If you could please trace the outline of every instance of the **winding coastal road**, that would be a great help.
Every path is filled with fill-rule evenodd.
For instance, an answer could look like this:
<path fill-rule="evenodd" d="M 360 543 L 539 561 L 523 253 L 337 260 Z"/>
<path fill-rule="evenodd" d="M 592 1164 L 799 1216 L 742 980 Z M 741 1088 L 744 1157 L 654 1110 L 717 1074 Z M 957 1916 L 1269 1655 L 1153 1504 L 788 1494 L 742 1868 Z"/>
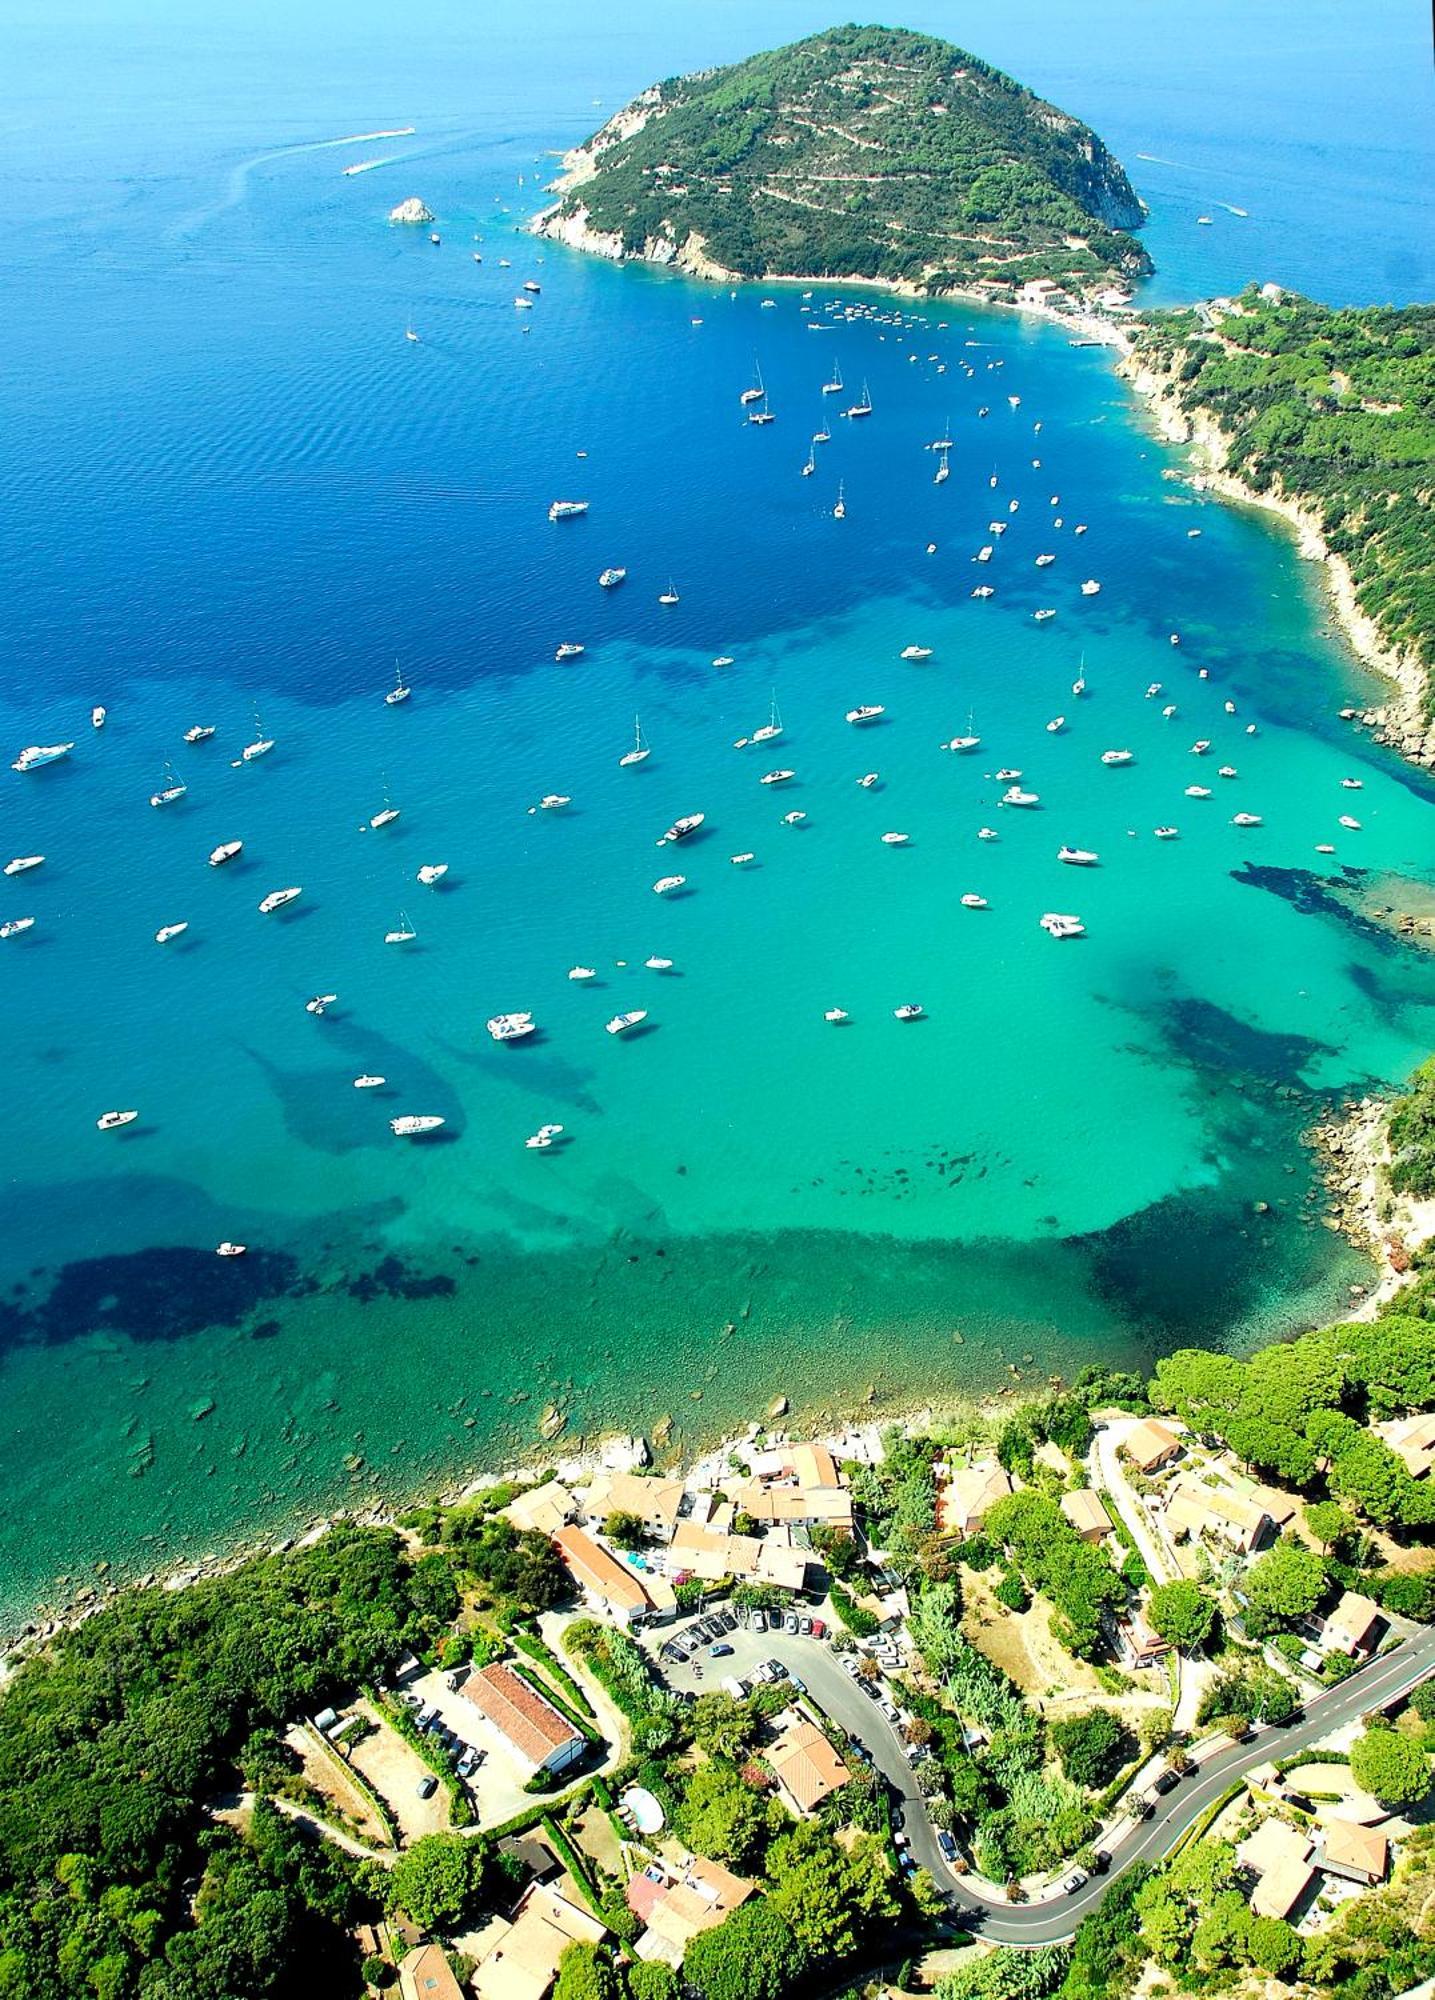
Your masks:
<path fill-rule="evenodd" d="M 1282 1728 L 1260 1727 L 1251 1738 L 1212 1755 L 1157 1802 L 1151 1819 L 1140 1822 L 1112 1852 L 1111 1868 L 1076 1891 L 1022 1904 L 1007 1903 L 995 1889 L 984 1897 L 955 1875 L 942 1853 L 898 1736 L 872 1700 L 857 1687 L 825 1643 L 780 1633 L 754 1634 L 741 1630 L 728 1635 L 733 1655 L 715 1661 L 699 1654 L 700 1679 L 691 1666 L 663 1665 L 662 1672 L 673 1685 L 694 1692 L 716 1689 L 725 1674 L 749 1675 L 759 1659 L 779 1659 L 805 1686 L 819 1706 L 871 1755 L 901 1803 L 903 1824 L 913 1857 L 946 1892 L 953 1918 L 989 1942 L 1030 1947 L 1069 1942 L 1083 1918 L 1098 1906 L 1115 1881 L 1135 1864 L 1157 1862 L 1175 1843 L 1180 1834 L 1252 1766 L 1306 1749 L 1340 1726 L 1401 1696 L 1435 1670 L 1435 1630 L 1424 1630 L 1334 1688 L 1308 1701 L 1301 1720 Z M 654 1651 L 675 1633 L 667 1626 L 646 1638 Z"/>

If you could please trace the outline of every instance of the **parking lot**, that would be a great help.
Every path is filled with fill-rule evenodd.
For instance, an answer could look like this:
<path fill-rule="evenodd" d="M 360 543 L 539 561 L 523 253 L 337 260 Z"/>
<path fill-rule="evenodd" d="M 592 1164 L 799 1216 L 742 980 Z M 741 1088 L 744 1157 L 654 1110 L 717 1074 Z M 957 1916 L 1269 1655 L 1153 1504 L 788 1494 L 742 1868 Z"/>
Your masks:
<path fill-rule="evenodd" d="M 461 1677 L 435 1670 L 408 1681 L 400 1696 L 422 1722 L 428 1717 L 427 1731 L 438 1748 L 446 1750 L 451 1765 L 463 1781 L 473 1799 L 480 1826 L 499 1823 L 522 1811 L 532 1800 L 523 1788 L 528 1774 L 514 1759 L 503 1737 L 461 1692 Z M 460 1678 L 460 1688 L 449 1687 L 450 1678 Z"/>

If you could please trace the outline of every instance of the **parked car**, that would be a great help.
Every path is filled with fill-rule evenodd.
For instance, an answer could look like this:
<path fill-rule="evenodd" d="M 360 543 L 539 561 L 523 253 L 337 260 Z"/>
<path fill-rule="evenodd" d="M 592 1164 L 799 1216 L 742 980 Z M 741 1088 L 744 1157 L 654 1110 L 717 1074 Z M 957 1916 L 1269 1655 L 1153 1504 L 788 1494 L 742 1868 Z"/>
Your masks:
<path fill-rule="evenodd" d="M 731 1656 L 734 1648 L 726 1642 L 718 1642 L 711 1645 L 708 1650 L 710 1658 L 718 1658 Z"/>
<path fill-rule="evenodd" d="M 789 1681 L 792 1688 L 799 1694 L 807 1694 L 807 1684 L 795 1674 L 789 1672 Z"/>
<path fill-rule="evenodd" d="M 725 1609 L 720 1615 L 719 1621 L 721 1628 L 724 1633 L 730 1632 L 736 1629 L 737 1620 L 733 1612 L 729 1609 Z"/>
<path fill-rule="evenodd" d="M 1167 1767 L 1154 1779 L 1153 1788 L 1159 1794 L 1167 1794 L 1178 1785 L 1180 1777 L 1180 1773 L 1173 1769 Z"/>
<path fill-rule="evenodd" d="M 1111 1855 L 1106 1849 L 1098 1849 L 1094 1852 L 1092 1864 L 1092 1872 L 1098 1875 L 1104 1874 L 1109 1869 L 1111 1862 Z"/>
<path fill-rule="evenodd" d="M 803 1636 L 811 1636 L 814 1630 L 814 1621 L 810 1616 L 804 1615 L 798 1619 L 798 1629 Z"/>
<path fill-rule="evenodd" d="M 423 1800 L 427 1800 L 433 1796 L 438 1788 L 438 1779 L 431 1775 L 426 1775 L 419 1782 L 416 1788 L 417 1796 Z"/>
<path fill-rule="evenodd" d="M 851 1655 L 844 1655 L 841 1662 L 843 1671 L 855 1680 L 859 1677 L 860 1669 L 857 1659 Z"/>
<path fill-rule="evenodd" d="M 749 1615 L 749 1627 L 754 1632 L 765 1632 L 767 1628 L 765 1613 L 760 1609 L 753 1609 Z"/>
<path fill-rule="evenodd" d="M 769 1671 L 769 1678 L 774 1681 L 781 1680 L 788 1677 L 788 1669 L 779 1661 L 775 1659 L 770 1659 L 765 1663 Z"/>
<path fill-rule="evenodd" d="M 794 1612 L 787 1612 L 783 1622 L 783 1628 L 789 1635 L 794 1636 L 798 1635 L 800 1629 L 798 1615 Z"/>
<path fill-rule="evenodd" d="M 878 1701 L 880 1710 L 887 1719 L 895 1725 L 900 1721 L 899 1711 L 889 1699 L 884 1698 Z"/>
<path fill-rule="evenodd" d="M 943 1829 L 937 1831 L 937 1841 L 943 1856 L 948 1862 L 954 1862 L 957 1857 L 957 1849 L 955 1841 L 951 1833 Z"/>
<path fill-rule="evenodd" d="M 1089 1876 L 1085 1870 L 1077 1868 L 1062 1882 L 1063 1893 L 1073 1894 L 1087 1883 Z"/>
<path fill-rule="evenodd" d="M 476 1766 L 475 1752 L 470 1748 L 465 1750 L 457 1765 L 457 1772 L 460 1777 L 465 1779 L 470 1776 Z"/>
<path fill-rule="evenodd" d="M 752 1670 L 752 1680 L 762 1684 L 769 1684 L 774 1678 L 768 1662 L 759 1662 Z"/>
<path fill-rule="evenodd" d="M 902 1800 L 893 1801 L 890 1811 L 890 1818 L 892 1826 L 896 1829 L 902 1829 L 905 1824 L 905 1810 Z"/>
<path fill-rule="evenodd" d="M 827 1635 L 827 1627 L 825 1622 L 821 1617 L 814 1616 L 809 1623 L 812 1635 L 820 1639 Z"/>

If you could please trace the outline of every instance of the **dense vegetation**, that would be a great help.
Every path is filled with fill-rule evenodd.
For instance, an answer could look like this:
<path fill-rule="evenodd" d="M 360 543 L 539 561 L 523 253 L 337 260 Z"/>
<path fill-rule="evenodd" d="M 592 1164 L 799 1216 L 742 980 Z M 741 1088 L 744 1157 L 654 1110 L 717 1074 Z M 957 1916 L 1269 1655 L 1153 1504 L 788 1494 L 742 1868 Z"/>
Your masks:
<path fill-rule="evenodd" d="M 1435 1059 L 1428 1060 L 1414 1073 L 1405 1092 L 1394 1102 L 1387 1127 L 1391 1158 L 1389 1177 L 1394 1192 L 1408 1194 L 1423 1200 L 1435 1197 Z"/>
<path fill-rule="evenodd" d="M 1388 645 L 1407 651 L 1428 670 L 1435 660 L 1435 306 L 1330 309 L 1291 293 L 1269 300 L 1251 288 L 1229 306 L 1148 313 L 1138 335 L 1137 358 L 1167 376 L 1183 411 L 1208 413 L 1231 441 L 1227 467 L 1257 491 L 1302 500 L 1316 513 L 1329 547 L 1351 566 L 1359 603 Z"/>
<path fill-rule="evenodd" d="M 1080 286 L 1149 267 L 1145 252 L 1125 231 L 1142 223 L 1142 210 L 1123 171 L 1093 132 L 974 57 L 932 36 L 848 25 L 722 69 L 664 82 L 644 94 L 587 143 L 597 173 L 564 196 L 561 215 L 587 209 L 591 228 L 620 235 L 628 252 L 640 254 L 651 239 L 681 250 L 696 235 L 709 259 L 734 273 L 885 277 L 944 287 L 983 277 L 1015 282 L 1043 274 Z"/>

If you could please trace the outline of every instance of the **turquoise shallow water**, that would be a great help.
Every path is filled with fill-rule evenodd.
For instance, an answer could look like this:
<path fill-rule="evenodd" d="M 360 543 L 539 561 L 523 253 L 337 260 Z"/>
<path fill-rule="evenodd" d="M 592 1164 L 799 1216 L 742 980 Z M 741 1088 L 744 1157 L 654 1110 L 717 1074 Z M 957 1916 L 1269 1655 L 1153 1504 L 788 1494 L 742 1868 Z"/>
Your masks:
<path fill-rule="evenodd" d="M 1327 1095 L 1403 1075 L 1435 1035 L 1429 969 L 1321 901 L 1319 879 L 1345 866 L 1429 872 L 1429 787 L 1349 734 L 1333 711 L 1367 690 L 1270 524 L 1191 498 L 1098 354 L 1008 317 L 947 309 L 833 324 L 833 289 L 721 292 L 515 240 L 540 151 L 584 129 L 580 58 L 516 94 L 506 43 L 483 124 L 351 181 L 338 168 L 385 147 L 281 148 L 399 122 L 391 97 L 318 88 L 305 129 L 196 100 L 169 146 L 131 137 L 133 176 L 80 156 L 17 254 L 28 307 L 7 326 L 6 449 L 4 742 L 78 739 L 73 759 L 0 790 L 6 853 L 45 852 L 45 869 L 6 885 L 6 912 L 38 923 L 2 948 L 12 1061 L 1 1124 L 10 1183 L 0 1230 L 0 1338 L 11 1449 L 0 1499 L 0 1594 L 16 1604 L 98 1560 L 139 1567 L 528 1446 L 550 1397 L 578 1431 L 672 1415 L 689 1438 L 750 1412 L 780 1387 L 806 1409 L 1026 1378 L 1193 1338 L 1250 1340 L 1336 1311 L 1362 1267 L 1305 1215 L 1309 1160 L 1295 1138 Z M 876 404 L 868 423 L 841 423 L 819 391 L 834 358 Z M 384 225 L 389 203 L 418 190 L 441 215 L 442 246 Z M 386 1129 L 401 1109 L 444 1115 L 446 1143 L 404 1147 Z M 495 1048 L 482 1021 L 513 1006 L 537 1012 L 533 1043 Z M 778 422 L 745 428 L 736 397 L 759 358 Z M 734 750 L 777 690 L 786 733 L 770 750 Z M 653 844 L 673 816 L 701 809 L 708 825 L 678 856 Z M 1035 922 L 1045 909 L 1078 911 L 1089 936 L 1058 946 Z M 1020 767 L 1041 809 L 1000 808 L 999 766 Z M 257 704 L 275 753 L 234 770 Z M 191 785 L 181 805 L 150 810 L 167 758 Z M 288 882 L 306 891 L 292 915 L 260 918 L 259 897 Z M 641 769 L 618 768 L 636 710 L 654 750 Z M 602 1022 L 645 1006 L 651 1032 L 620 1042 Z M 949 427 L 956 446 L 944 486 L 923 443 Z M 798 471 L 821 416 L 834 433 L 811 480 Z M 416 692 L 401 709 L 382 703 L 397 654 Z M 967 758 L 938 750 L 972 716 L 983 745 Z M 589 497 L 585 521 L 549 524 L 550 499 Z M 522 1138 L 552 1119 L 570 1143 L 533 1155 Z M 96 1134 L 101 1109 L 141 1108 L 129 1133 Z M 1098 870 L 1061 867 L 1062 841 L 1099 851 Z M 665 903 L 650 884 L 677 867 L 690 893 Z M 208 849 L 234 837 L 243 862 L 211 871 Z M 441 893 L 414 882 L 424 861 L 450 863 Z M 863 733 L 842 718 L 865 701 L 888 712 Z M 419 935 L 404 951 L 382 942 L 405 912 Z M 544 287 L 531 314 L 510 303 L 526 275 Z M 798 773 L 778 794 L 755 781 L 777 763 Z M 548 790 L 573 796 L 563 815 L 528 810 Z M 398 825 L 360 831 L 388 794 Z"/>

